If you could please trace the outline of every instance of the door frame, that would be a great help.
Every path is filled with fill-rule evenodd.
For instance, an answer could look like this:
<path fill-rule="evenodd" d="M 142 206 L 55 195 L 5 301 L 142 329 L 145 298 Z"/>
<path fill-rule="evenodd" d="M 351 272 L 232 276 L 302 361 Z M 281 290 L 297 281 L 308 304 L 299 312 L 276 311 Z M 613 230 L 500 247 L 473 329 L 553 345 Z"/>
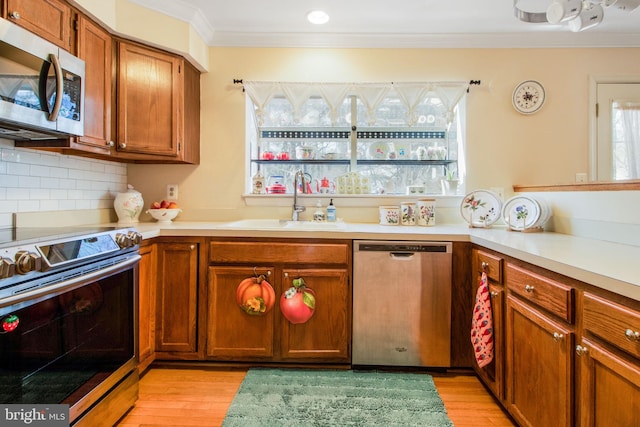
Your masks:
<path fill-rule="evenodd" d="M 589 181 L 612 181 L 612 177 L 603 178 L 598 176 L 598 138 L 597 115 L 597 88 L 599 84 L 640 84 L 640 73 L 633 75 L 619 75 L 617 76 L 593 75 L 589 77 L 589 106 L 588 110 L 589 118 Z"/>

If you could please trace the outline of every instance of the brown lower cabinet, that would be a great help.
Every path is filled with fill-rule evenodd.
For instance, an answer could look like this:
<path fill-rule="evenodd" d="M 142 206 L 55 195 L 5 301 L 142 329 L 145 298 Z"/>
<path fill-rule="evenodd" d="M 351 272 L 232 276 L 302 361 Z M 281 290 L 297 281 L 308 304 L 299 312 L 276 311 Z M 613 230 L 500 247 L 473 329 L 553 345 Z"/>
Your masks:
<path fill-rule="evenodd" d="M 576 350 L 581 367 L 580 372 L 580 425 L 586 427 L 598 427 L 613 426 L 630 427 L 639 425 L 638 410 L 640 406 L 640 365 L 637 361 L 640 357 L 640 311 L 585 291 L 583 299 L 583 336 Z"/>
<path fill-rule="evenodd" d="M 489 285 L 493 328 L 494 358 L 489 364 L 481 368 L 474 360 L 473 367 L 478 375 L 499 401 L 504 401 L 504 379 L 505 351 L 504 347 L 505 323 L 505 292 L 502 279 L 503 259 L 499 256 L 476 248 L 472 250 L 473 291 L 472 300 L 475 298 L 483 271 L 486 273 Z"/>
<path fill-rule="evenodd" d="M 573 333 L 565 326 L 534 309 L 512 296 L 507 296 L 506 375 L 506 398 L 508 410 L 521 426 L 544 426 L 569 427 L 573 426 Z"/>
<path fill-rule="evenodd" d="M 156 280 L 157 276 L 156 272 L 157 268 L 156 257 L 156 244 L 145 242 L 140 248 L 141 259 L 139 265 L 138 299 L 138 349 L 139 373 L 143 372 L 154 359 L 155 355 L 155 335 L 156 313 Z"/>
<path fill-rule="evenodd" d="M 197 336 L 199 265 L 199 250 L 202 243 L 199 239 L 188 240 L 183 238 L 170 241 L 158 241 L 156 245 L 157 257 L 157 273 L 155 342 L 156 358 L 170 358 L 189 359 L 189 355 L 196 359 L 197 353 Z"/>
<path fill-rule="evenodd" d="M 572 279 L 482 247 L 474 247 L 472 251 L 472 277 L 477 282 L 480 273 L 485 270 L 489 277 L 494 319 L 495 354 L 494 363 L 482 369 L 475 366 L 478 375 L 519 425 L 525 427 L 569 426 L 592 427 L 638 427 L 637 409 L 640 404 L 640 302 L 604 291 L 589 284 Z M 504 335 L 504 348 L 498 344 Z M 500 385 L 502 372 L 505 383 Z"/>
<path fill-rule="evenodd" d="M 350 364 L 351 324 L 351 285 L 350 281 L 351 255 L 351 241 L 267 241 L 238 239 L 234 240 L 211 240 L 209 247 L 209 259 L 207 293 L 207 333 L 206 356 L 208 360 L 244 362 L 274 362 Z M 249 315 L 239 308 L 236 301 L 236 290 L 240 281 L 258 275 L 266 275 L 276 294 L 276 303 L 272 310 L 261 316 Z M 279 302 L 281 294 L 291 286 L 291 280 L 302 277 L 308 287 L 314 290 L 316 295 L 316 308 L 313 316 L 306 323 L 292 324 L 281 314 Z"/>

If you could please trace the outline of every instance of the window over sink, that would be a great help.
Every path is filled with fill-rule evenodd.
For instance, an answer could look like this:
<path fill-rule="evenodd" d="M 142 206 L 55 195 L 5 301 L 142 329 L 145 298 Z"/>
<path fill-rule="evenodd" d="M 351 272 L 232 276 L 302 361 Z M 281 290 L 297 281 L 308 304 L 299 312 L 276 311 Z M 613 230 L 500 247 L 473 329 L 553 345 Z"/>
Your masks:
<path fill-rule="evenodd" d="M 293 194 L 295 171 L 302 170 L 308 180 L 303 191 L 314 194 L 360 197 L 409 194 L 414 196 L 443 194 L 442 180 L 447 177 L 465 181 L 465 99 L 468 83 L 455 82 L 379 83 L 311 83 L 243 82 L 247 98 L 246 193 L 251 194 Z M 254 179 L 258 174 L 262 176 L 263 188 L 254 188 Z"/>

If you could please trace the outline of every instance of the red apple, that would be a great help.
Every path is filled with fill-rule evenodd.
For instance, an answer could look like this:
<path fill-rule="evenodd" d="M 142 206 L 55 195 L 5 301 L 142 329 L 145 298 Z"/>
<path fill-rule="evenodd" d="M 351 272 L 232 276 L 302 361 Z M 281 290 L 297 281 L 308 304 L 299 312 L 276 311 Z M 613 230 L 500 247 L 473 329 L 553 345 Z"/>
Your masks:
<path fill-rule="evenodd" d="M 160 208 L 165 209 L 167 209 L 169 206 L 170 204 L 171 203 L 165 200 L 162 200 L 160 204 Z"/>
<path fill-rule="evenodd" d="M 152 209 L 159 209 L 161 208 L 161 204 L 158 202 L 156 201 L 152 203 L 150 207 Z"/>

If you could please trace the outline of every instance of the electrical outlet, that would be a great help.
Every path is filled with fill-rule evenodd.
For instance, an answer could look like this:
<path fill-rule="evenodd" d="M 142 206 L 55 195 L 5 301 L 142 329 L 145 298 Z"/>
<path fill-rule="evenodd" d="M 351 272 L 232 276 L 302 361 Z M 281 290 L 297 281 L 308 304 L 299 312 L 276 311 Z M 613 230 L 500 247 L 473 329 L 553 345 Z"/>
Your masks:
<path fill-rule="evenodd" d="M 168 184 L 166 188 L 166 197 L 168 200 L 172 200 L 177 201 L 178 199 L 178 185 L 176 184 Z"/>
<path fill-rule="evenodd" d="M 496 194 L 502 202 L 503 200 L 504 202 L 504 188 L 500 187 L 491 187 L 489 190 Z"/>
<path fill-rule="evenodd" d="M 576 173 L 575 177 L 575 181 L 578 182 L 586 182 L 587 180 L 587 174 L 585 173 Z"/>

